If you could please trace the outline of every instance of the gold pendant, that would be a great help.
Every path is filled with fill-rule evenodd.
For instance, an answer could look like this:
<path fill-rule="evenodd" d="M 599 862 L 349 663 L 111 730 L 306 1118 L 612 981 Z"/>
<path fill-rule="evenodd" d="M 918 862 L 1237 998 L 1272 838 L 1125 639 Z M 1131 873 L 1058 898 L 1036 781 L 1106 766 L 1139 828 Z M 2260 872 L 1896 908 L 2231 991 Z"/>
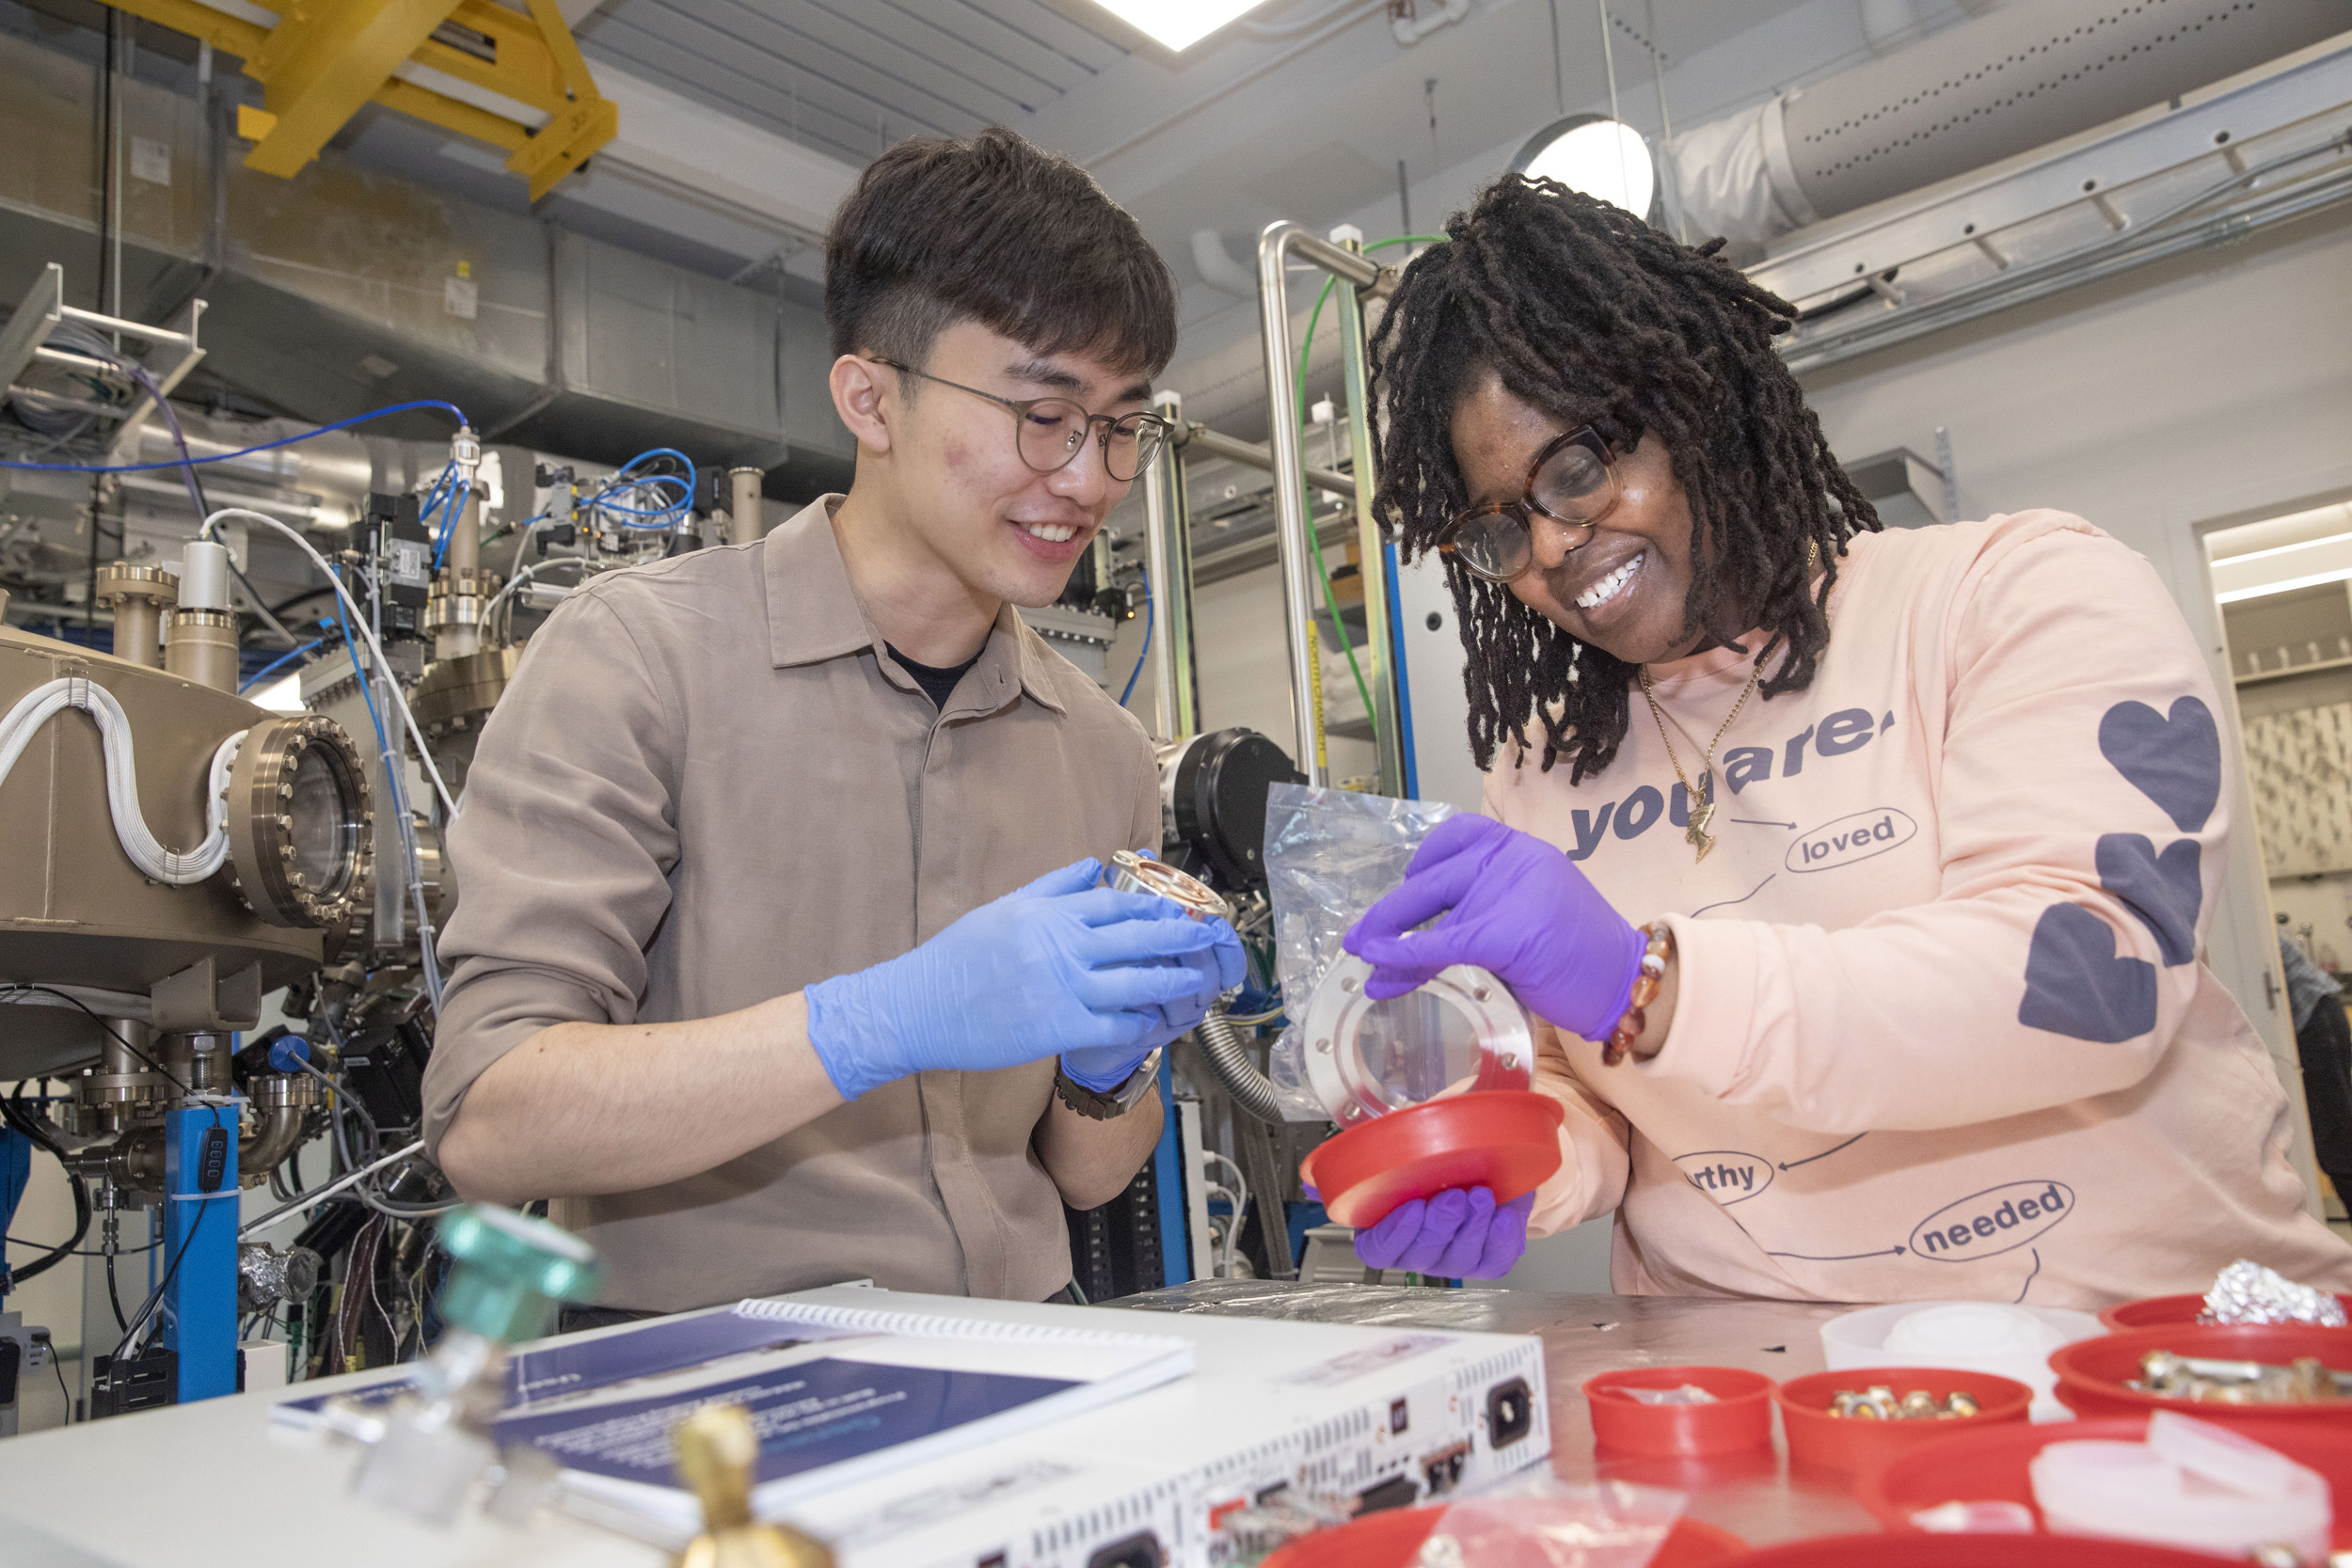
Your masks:
<path fill-rule="evenodd" d="M 1715 838 L 1706 831 L 1715 809 L 1713 803 L 1703 796 L 1693 795 L 1686 832 L 1686 841 L 1694 847 L 1696 861 L 1703 862 L 1714 846 Z"/>

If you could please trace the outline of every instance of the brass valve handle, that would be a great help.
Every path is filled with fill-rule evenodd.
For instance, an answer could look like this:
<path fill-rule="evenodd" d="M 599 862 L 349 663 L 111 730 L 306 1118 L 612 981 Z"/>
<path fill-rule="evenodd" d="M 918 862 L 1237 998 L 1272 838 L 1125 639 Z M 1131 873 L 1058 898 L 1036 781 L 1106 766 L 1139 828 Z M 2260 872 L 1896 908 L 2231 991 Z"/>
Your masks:
<path fill-rule="evenodd" d="M 760 1445 L 751 1417 L 740 1404 L 707 1405 L 679 1422 L 672 1433 L 681 1480 L 695 1493 L 704 1510 L 706 1532 L 694 1540 L 677 1560 L 677 1568 L 834 1568 L 834 1557 L 823 1544 L 787 1526 L 755 1523 L 752 1515 L 751 1495 Z"/>

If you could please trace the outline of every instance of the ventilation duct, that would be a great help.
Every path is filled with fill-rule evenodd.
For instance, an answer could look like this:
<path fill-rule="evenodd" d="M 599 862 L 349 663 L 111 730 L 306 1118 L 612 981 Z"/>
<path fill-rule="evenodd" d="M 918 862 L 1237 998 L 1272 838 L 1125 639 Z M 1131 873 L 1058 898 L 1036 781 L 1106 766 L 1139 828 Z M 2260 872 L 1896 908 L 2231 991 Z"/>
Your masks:
<path fill-rule="evenodd" d="M 825 391 L 826 335 L 818 310 L 513 214 L 473 204 L 328 154 L 290 182 L 244 170 L 226 127 L 227 99 L 206 105 L 150 84 L 126 79 L 121 95 L 125 145 L 148 144 L 123 197 L 123 303 L 129 315 L 162 321 L 194 296 L 206 299 L 204 376 L 306 420 L 323 423 L 412 398 L 445 398 L 461 405 L 487 439 L 613 464 L 655 445 L 673 445 L 711 465 L 761 467 L 779 495 L 813 494 L 845 480 L 852 449 Z M 19 39 L 0 38 L 0 141 L 13 155 L 0 162 L 0 306 L 21 298 L 48 261 L 64 261 L 71 285 L 87 288 L 98 223 L 96 172 L 88 130 L 100 73 L 90 65 Z M 374 435 L 446 439 L 446 420 L 420 415 L 370 427 Z"/>
<path fill-rule="evenodd" d="M 1677 138 L 1672 159 L 1692 238 L 1723 234 L 1748 254 L 1779 234 L 1980 168 L 2245 71 L 2352 27 L 2352 6 L 2334 0 L 2018 0 L 1994 11 Z"/>

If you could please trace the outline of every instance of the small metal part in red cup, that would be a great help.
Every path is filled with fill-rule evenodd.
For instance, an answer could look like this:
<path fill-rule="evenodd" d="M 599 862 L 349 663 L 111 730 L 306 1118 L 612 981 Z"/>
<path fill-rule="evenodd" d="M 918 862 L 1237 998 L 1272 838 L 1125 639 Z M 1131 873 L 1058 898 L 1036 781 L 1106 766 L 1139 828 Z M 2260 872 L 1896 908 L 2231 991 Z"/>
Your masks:
<path fill-rule="evenodd" d="M 2106 1307 L 2097 1314 L 2100 1323 L 2111 1332 L 2122 1332 L 2141 1328 L 2177 1324 L 2193 1324 L 2203 1308 L 2205 1298 L 2200 1294 L 2182 1294 L 2145 1298 Z M 2348 1310 L 2352 1310 L 2352 1296 L 2339 1295 Z"/>
<path fill-rule="evenodd" d="M 1811 1374 L 1785 1382 L 1774 1390 L 1791 1461 L 1848 1472 L 1860 1470 L 1877 1459 L 1958 1431 L 1991 1424 L 2026 1421 L 2034 1392 L 2026 1384 L 1987 1373 L 1955 1370 L 1915 1368 L 1865 1368 Z M 1861 1391 L 1873 1386 L 1888 1386 L 1897 1398 L 1920 1389 L 1941 1403 L 1956 1391 L 1965 1391 L 1978 1401 L 1979 1414 L 1968 1417 L 1884 1420 L 1838 1417 L 1830 1413 L 1835 1394 L 1842 1390 Z"/>
<path fill-rule="evenodd" d="M 2176 1324 L 2111 1334 L 2065 1345 L 2050 1355 L 2058 1399 L 2081 1417 L 2144 1416 L 2156 1409 L 2171 1409 L 2237 1429 L 2262 1439 L 2273 1427 L 2316 1424 L 2352 1430 L 2352 1398 L 2317 1402 L 2235 1403 L 2156 1395 L 2124 1386 L 2142 1376 L 2142 1359 L 2153 1352 L 2169 1352 L 2184 1357 L 2287 1365 L 2300 1358 L 2314 1358 L 2333 1372 L 2352 1371 L 2352 1328 L 2322 1328 L 2297 1324 L 2215 1325 Z"/>
<path fill-rule="evenodd" d="M 1598 1374 L 1582 1384 L 1597 1444 L 1616 1452 L 1643 1456 L 1687 1456 L 1735 1451 L 1771 1445 L 1773 1379 L 1744 1369 L 1692 1366 L 1618 1370 Z M 1708 1402 L 1652 1403 L 1634 1398 L 1627 1389 L 1670 1390 L 1693 1386 L 1713 1397 Z"/>
<path fill-rule="evenodd" d="M 1447 1509 L 1442 1505 L 1383 1512 L 1291 1542 L 1265 1558 L 1260 1568 L 1410 1568 Z M 1679 1519 L 1650 1560 L 1649 1568 L 1727 1568 L 1745 1560 L 1746 1544 L 1741 1539 L 1717 1528 L 1687 1517 Z"/>
<path fill-rule="evenodd" d="M 1890 1531 L 1913 1533 L 1876 1538 L 1888 1544 L 1904 1539 L 1968 1539 L 1917 1534 L 1914 1514 L 1952 1500 L 2018 1503 L 2032 1511 L 2040 1521 L 2028 1465 L 2044 1446 L 2079 1441 L 2142 1442 L 2149 1424 L 2145 1417 L 1968 1427 L 1878 1462 L 1859 1476 L 1855 1498 Z M 2338 1552 L 2352 1547 L 2352 1432 L 2311 1423 L 2280 1423 L 2252 1433 L 2260 1442 L 2328 1479 L 2335 1519 L 2333 1546 Z M 2131 1544 L 2072 1537 L 2010 1535 L 1977 1538 L 2007 1551 L 2041 1541 L 2054 1541 L 2070 1548 Z M 2007 1565 L 2045 1560 L 1994 1555 L 1982 1560 Z M 2196 1411 L 2199 1419 L 2210 1419 L 2217 1408 L 2208 1405 Z"/>
<path fill-rule="evenodd" d="M 1487 1186 L 1500 1205 L 1532 1191 L 1559 1169 L 1562 1159 L 1558 1134 L 1565 1115 L 1561 1103 L 1547 1094 L 1525 1090 L 1470 1092 L 1439 1099 L 1359 1123 L 1314 1148 L 1301 1164 L 1302 1179 L 1317 1190 L 1332 1221 L 1359 1228 L 1369 1227 L 1406 1202 L 1456 1187 Z"/>

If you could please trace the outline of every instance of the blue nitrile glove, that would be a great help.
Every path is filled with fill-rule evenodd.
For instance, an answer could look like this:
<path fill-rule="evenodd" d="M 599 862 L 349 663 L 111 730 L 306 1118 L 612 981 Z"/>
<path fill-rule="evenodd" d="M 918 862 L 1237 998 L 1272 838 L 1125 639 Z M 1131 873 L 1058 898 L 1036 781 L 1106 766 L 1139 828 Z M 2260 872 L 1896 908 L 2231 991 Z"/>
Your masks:
<path fill-rule="evenodd" d="M 1417 849 L 1401 886 L 1375 905 L 1343 939 L 1345 949 L 1376 967 L 1364 994 L 1378 1001 L 1407 992 L 1453 964 L 1467 964 L 1488 970 L 1539 1016 L 1589 1040 L 1604 1040 L 1627 1009 L 1647 939 L 1607 903 L 1562 850 L 1485 816 L 1464 815 L 1442 821 Z M 1427 930 L 1413 929 L 1442 911 L 1444 917 Z"/>
<path fill-rule="evenodd" d="M 1160 960 L 1161 966 L 1182 969 L 1193 975 L 1193 988 L 1180 1000 L 1160 1005 L 1158 1025 L 1131 1045 L 1086 1048 L 1063 1053 L 1061 1069 L 1070 1079 L 1098 1092 L 1108 1092 L 1124 1083 L 1152 1051 L 1164 1046 L 1197 1027 L 1217 998 L 1240 985 L 1247 976 L 1247 965 L 1239 939 L 1226 920 L 1197 922 L 1212 937 L 1212 945 Z"/>
<path fill-rule="evenodd" d="M 1372 1227 L 1357 1233 L 1354 1245 L 1359 1260 L 1376 1269 L 1401 1269 L 1435 1277 L 1495 1279 L 1504 1276 L 1527 1248 L 1526 1227 L 1534 1197 L 1533 1191 L 1499 1207 L 1489 1187 L 1449 1188 L 1427 1199 L 1411 1199 Z"/>
<path fill-rule="evenodd" d="M 1218 934 L 1163 898 L 1097 887 L 1101 863 L 1088 858 L 966 913 L 910 954 L 806 988 L 809 1038 L 832 1082 L 851 1100 L 881 1085 L 923 1069 L 991 1070 L 1077 1050 L 1129 1049 L 1165 1025 L 1162 1009 L 1184 1004 L 1200 989 L 1197 971 L 1170 960 L 1215 946 Z"/>

